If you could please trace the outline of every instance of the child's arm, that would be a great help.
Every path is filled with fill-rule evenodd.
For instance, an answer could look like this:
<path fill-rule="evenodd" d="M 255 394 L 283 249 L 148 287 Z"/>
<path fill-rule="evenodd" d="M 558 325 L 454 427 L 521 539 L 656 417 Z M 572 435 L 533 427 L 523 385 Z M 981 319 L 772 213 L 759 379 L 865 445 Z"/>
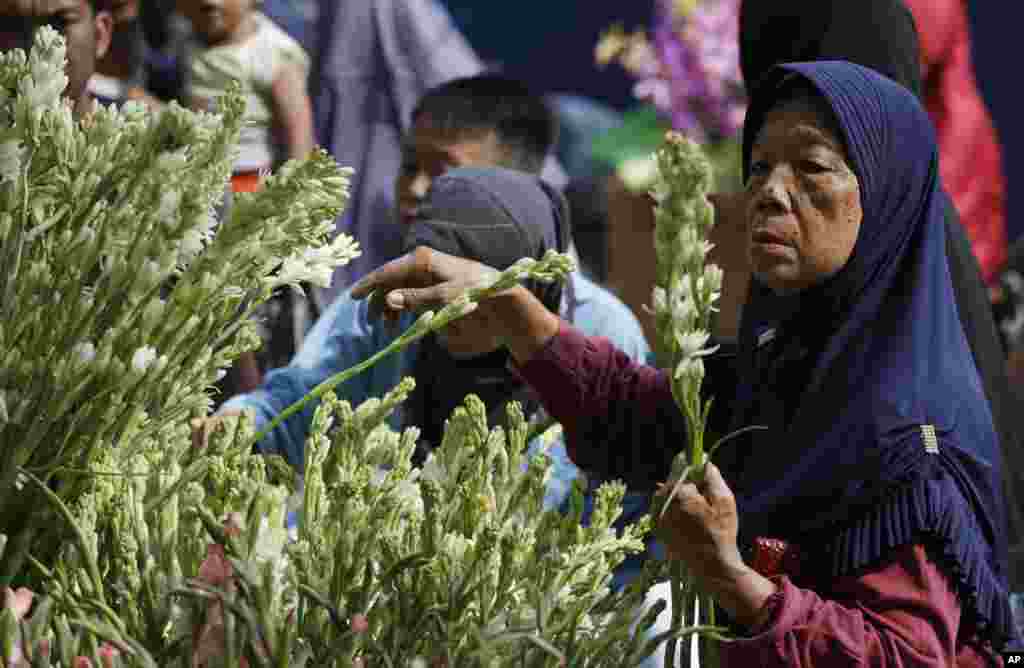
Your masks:
<path fill-rule="evenodd" d="M 271 86 L 271 94 L 276 124 L 282 133 L 282 138 L 287 149 L 289 159 L 301 159 L 307 157 L 314 148 L 312 110 L 311 103 L 307 90 L 306 69 L 295 63 L 281 65 Z"/>

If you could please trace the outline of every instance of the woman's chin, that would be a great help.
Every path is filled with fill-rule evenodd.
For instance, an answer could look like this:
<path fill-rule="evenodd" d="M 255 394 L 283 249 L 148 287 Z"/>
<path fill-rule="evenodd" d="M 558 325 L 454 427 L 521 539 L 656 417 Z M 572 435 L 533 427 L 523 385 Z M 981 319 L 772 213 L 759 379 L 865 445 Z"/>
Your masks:
<path fill-rule="evenodd" d="M 776 264 L 768 267 L 758 267 L 756 264 L 752 275 L 762 284 L 777 294 L 784 295 L 792 294 L 799 291 L 800 281 L 794 266 Z"/>

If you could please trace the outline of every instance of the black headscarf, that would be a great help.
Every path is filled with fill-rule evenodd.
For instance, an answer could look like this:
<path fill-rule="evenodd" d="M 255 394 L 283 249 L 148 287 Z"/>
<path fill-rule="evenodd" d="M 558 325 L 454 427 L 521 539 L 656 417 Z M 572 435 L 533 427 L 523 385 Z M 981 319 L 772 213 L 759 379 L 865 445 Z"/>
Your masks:
<path fill-rule="evenodd" d="M 463 168 L 449 171 L 433 182 L 415 221 L 406 234 L 404 245 L 406 252 L 423 245 L 451 255 L 475 260 L 498 269 L 505 269 L 524 256 L 539 259 L 550 249 L 565 253 L 569 246 L 570 233 L 567 203 L 559 192 L 533 175 L 499 168 Z M 507 403 L 518 400 L 528 417 L 539 408 L 539 403 L 530 389 L 509 370 L 509 353 L 504 349 L 469 359 L 458 359 L 449 354 L 434 336 L 427 336 L 422 342 L 414 368 L 416 388 L 407 405 L 407 422 L 422 429 L 416 460 L 422 460 L 430 449 L 440 444 L 445 421 L 468 394 L 475 394 L 485 403 L 490 425 L 504 424 Z M 527 286 L 550 311 L 558 313 L 563 289 L 558 283 L 526 282 Z"/>
<path fill-rule="evenodd" d="M 760 78 L 776 64 L 827 59 L 842 59 L 870 68 L 902 84 L 921 97 L 920 57 L 917 31 L 910 10 L 899 0 L 861 0 L 854 2 L 843 0 L 745 0 L 740 9 L 741 71 L 748 89 L 753 89 Z"/>
<path fill-rule="evenodd" d="M 899 0 L 745 0 L 740 11 L 740 51 L 741 69 L 748 89 L 753 89 L 757 81 L 774 66 L 787 62 L 832 59 L 846 60 L 876 70 L 921 96 L 920 51 L 917 31 L 910 10 Z M 1000 441 L 1009 521 L 1010 581 L 1012 590 L 1024 589 L 1024 550 L 1020 544 L 1024 527 L 1014 489 L 1019 486 L 1024 490 L 1024 459 L 1021 455 L 1018 424 L 1006 369 L 1006 355 L 999 338 L 988 295 L 978 264 L 956 211 L 950 202 L 945 211 L 946 253 L 959 317 L 989 402 Z M 764 291 L 755 284 L 751 290 Z"/>

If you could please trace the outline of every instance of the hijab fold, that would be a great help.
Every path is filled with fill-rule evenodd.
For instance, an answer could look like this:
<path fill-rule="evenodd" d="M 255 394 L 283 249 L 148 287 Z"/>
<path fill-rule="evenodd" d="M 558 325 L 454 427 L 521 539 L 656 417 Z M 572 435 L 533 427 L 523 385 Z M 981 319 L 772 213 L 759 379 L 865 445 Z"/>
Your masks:
<path fill-rule="evenodd" d="M 944 217 L 948 202 L 940 187 L 935 134 L 924 109 L 907 89 L 868 69 L 842 61 L 787 64 L 767 72 L 753 95 L 745 127 L 743 153 L 746 172 L 754 140 L 769 110 L 793 94 L 784 82 L 795 73 L 824 97 L 843 133 L 848 160 L 860 182 L 863 219 L 851 258 L 837 274 L 796 296 L 771 300 L 786 307 L 774 312 L 757 303 L 764 290 L 754 290 L 741 324 L 740 353 L 750 370 L 763 333 L 775 329 L 779 342 L 795 337 L 811 341 L 807 382 L 780 399 L 793 409 L 793 420 L 780 431 L 750 435 L 742 453 L 743 483 L 737 499 L 745 535 L 779 536 L 806 545 L 824 545 L 832 568 L 824 577 L 852 574 L 875 564 L 898 546 L 923 541 L 947 566 L 961 593 L 966 621 L 999 647 L 1013 635 L 1006 581 L 1006 540 L 1000 452 L 991 412 L 955 306 L 946 256 Z M 732 426 L 743 427 L 755 416 L 759 389 L 768 381 L 754 372 L 741 377 Z M 833 315 L 823 329 L 821 313 Z"/>

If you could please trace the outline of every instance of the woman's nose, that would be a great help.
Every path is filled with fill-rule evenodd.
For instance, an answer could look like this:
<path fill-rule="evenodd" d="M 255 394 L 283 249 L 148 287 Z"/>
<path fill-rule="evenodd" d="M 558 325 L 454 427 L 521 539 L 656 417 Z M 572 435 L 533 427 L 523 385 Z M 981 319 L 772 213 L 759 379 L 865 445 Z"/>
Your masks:
<path fill-rule="evenodd" d="M 755 199 L 755 209 L 759 210 L 772 209 L 788 210 L 790 206 L 789 187 L 791 178 L 787 167 L 783 166 L 776 166 L 767 174 L 754 195 Z"/>

